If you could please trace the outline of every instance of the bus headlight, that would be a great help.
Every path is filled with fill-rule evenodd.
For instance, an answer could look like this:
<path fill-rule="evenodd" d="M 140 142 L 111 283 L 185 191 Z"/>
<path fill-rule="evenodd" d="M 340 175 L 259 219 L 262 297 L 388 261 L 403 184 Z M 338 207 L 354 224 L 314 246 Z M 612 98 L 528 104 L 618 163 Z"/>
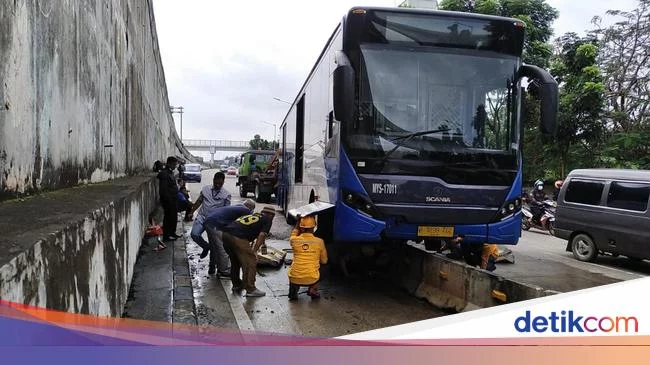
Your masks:
<path fill-rule="evenodd" d="M 379 213 L 377 209 L 370 199 L 370 198 L 364 195 L 344 189 L 342 192 L 344 199 L 345 204 L 365 215 L 369 216 L 374 218 L 379 216 Z"/>
<path fill-rule="evenodd" d="M 497 222 L 502 221 L 512 216 L 521 210 L 522 203 L 520 197 L 512 200 L 505 202 L 499 210 L 493 222 Z"/>

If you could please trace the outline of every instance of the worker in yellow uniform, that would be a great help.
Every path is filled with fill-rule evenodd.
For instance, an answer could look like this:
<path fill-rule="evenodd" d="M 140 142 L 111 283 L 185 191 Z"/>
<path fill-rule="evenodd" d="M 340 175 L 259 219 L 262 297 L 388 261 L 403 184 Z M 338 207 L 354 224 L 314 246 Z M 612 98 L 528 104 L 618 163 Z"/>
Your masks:
<path fill-rule="evenodd" d="M 290 283 L 289 299 L 294 300 L 298 299 L 298 292 L 301 286 L 309 286 L 307 294 L 313 299 L 320 299 L 318 284 L 320 277 L 319 269 L 321 264 L 326 264 L 328 260 L 324 241 L 313 234 L 316 227 L 316 222 L 314 216 L 307 216 L 301 218 L 292 231 L 290 241 L 293 253 L 293 261 L 289 270 L 288 275 Z"/>
<path fill-rule="evenodd" d="M 499 256 L 499 250 L 497 244 L 484 244 L 482 252 L 481 261 L 481 266 L 480 264 L 481 269 L 490 271 L 494 271 L 496 268 L 495 264 L 497 259 Z"/>

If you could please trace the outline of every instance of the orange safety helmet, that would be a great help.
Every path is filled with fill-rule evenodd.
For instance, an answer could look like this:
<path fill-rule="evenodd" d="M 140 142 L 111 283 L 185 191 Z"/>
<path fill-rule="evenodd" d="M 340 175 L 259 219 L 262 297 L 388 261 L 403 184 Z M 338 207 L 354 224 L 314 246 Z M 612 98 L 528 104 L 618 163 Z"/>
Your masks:
<path fill-rule="evenodd" d="M 301 228 L 308 229 L 316 227 L 316 221 L 314 217 L 312 216 L 305 216 L 307 217 L 302 217 L 300 220 L 299 227 Z"/>

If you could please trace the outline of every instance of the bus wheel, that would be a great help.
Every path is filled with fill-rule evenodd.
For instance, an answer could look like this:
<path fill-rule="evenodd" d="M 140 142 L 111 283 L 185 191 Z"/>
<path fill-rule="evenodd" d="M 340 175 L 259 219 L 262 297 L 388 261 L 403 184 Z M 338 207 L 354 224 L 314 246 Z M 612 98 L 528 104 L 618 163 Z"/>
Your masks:
<path fill-rule="evenodd" d="M 425 239 L 424 242 L 425 249 L 428 251 L 435 251 L 439 252 L 442 248 L 442 242 L 441 240 L 431 239 Z"/>
<path fill-rule="evenodd" d="M 480 266 L 482 257 L 483 245 L 481 244 L 470 244 L 462 242 L 461 245 L 461 250 L 464 259 L 467 264 L 474 267 Z"/>
<path fill-rule="evenodd" d="M 577 260 L 585 262 L 591 262 L 596 258 L 598 254 L 598 250 L 592 238 L 585 234 L 577 234 L 571 241 L 571 246 L 573 255 Z"/>

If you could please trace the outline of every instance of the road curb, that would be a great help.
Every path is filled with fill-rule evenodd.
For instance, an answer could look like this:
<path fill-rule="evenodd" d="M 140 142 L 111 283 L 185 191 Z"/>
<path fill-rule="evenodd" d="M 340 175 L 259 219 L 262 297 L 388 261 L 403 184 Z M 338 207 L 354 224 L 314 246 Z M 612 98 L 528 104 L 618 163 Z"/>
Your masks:
<path fill-rule="evenodd" d="M 190 271 L 187 248 L 187 244 L 190 238 L 183 235 L 183 240 L 175 240 L 173 248 L 173 296 L 172 319 L 172 323 L 176 323 L 194 325 L 198 325 L 196 308 L 193 296 L 193 288 Z M 186 224 L 181 221 L 184 233 Z"/>

